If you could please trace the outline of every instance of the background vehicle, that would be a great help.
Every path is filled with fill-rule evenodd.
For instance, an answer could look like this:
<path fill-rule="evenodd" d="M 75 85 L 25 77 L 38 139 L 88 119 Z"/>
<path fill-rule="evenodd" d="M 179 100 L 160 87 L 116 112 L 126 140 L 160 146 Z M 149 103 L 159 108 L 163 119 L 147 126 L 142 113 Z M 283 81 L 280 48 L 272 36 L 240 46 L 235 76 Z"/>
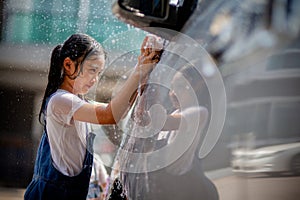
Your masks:
<path fill-rule="evenodd" d="M 250 174 L 248 175 L 259 173 L 265 173 L 269 175 L 278 175 L 282 174 L 299 175 L 300 169 L 300 142 L 296 143 L 290 143 L 277 145 L 273 145 L 254 149 L 237 148 L 232 151 L 232 159 L 231 164 L 234 172 L 244 174 Z"/>

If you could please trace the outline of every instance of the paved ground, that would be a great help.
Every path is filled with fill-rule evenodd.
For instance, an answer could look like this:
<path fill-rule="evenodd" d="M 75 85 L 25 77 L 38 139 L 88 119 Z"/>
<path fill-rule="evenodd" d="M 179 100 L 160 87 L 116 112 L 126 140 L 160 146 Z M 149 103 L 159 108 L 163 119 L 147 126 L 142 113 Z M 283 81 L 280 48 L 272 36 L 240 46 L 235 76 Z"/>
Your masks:
<path fill-rule="evenodd" d="M 0 200 L 22 200 L 24 199 L 23 197 L 25 189 L 24 191 L 24 189 L 20 189 L 6 188 L 0 188 Z"/>
<path fill-rule="evenodd" d="M 212 171 L 205 174 L 213 181 L 216 186 L 220 196 L 220 200 L 264 200 L 298 200 L 300 195 L 299 184 L 300 186 L 300 176 L 296 177 L 289 176 L 277 177 L 243 177 L 234 175 L 229 168 L 225 168 L 220 170 Z M 23 200 L 24 189 L 0 188 L 0 200 Z"/>
<path fill-rule="evenodd" d="M 240 199 L 247 200 L 299 200 L 300 194 L 299 185 L 300 187 L 300 177 L 258 177 L 252 178 L 233 176 L 224 177 L 213 181 L 219 191 L 220 200 L 242 200 Z"/>

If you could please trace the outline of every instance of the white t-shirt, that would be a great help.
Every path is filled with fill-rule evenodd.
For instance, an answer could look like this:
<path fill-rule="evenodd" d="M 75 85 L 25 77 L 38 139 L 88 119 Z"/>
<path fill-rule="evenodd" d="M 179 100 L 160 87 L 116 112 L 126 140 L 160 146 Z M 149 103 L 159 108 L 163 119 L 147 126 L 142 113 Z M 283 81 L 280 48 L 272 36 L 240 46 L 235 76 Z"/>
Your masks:
<path fill-rule="evenodd" d="M 47 107 L 46 122 L 46 127 L 50 145 L 52 159 L 54 167 L 58 170 L 63 174 L 69 176 L 74 176 L 79 174 L 82 169 L 86 151 L 86 138 L 88 131 L 87 127 L 87 123 L 74 120 L 73 115 L 79 108 L 87 102 L 81 99 L 77 96 L 69 92 L 64 90 L 58 89 L 53 95 L 50 100 Z"/>

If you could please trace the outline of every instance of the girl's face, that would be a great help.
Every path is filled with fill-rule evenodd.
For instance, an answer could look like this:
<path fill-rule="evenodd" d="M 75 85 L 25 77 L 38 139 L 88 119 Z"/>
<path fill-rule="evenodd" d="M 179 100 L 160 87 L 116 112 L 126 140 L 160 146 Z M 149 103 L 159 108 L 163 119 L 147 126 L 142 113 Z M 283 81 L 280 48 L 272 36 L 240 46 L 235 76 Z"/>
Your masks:
<path fill-rule="evenodd" d="M 78 94 L 86 94 L 93 87 L 95 83 L 97 83 L 99 79 L 99 75 L 100 75 L 104 68 L 105 62 L 104 55 L 96 55 L 98 56 L 93 55 L 85 59 L 83 63 L 81 64 L 82 65 L 82 70 L 74 81 L 73 89 L 73 93 Z"/>

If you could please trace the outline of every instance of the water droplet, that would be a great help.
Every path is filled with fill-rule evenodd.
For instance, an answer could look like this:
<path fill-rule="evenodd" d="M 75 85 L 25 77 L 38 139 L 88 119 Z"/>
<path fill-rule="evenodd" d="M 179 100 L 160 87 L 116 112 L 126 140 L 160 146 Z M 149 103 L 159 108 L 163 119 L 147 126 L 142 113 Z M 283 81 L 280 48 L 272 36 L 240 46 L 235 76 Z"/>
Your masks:
<path fill-rule="evenodd" d="M 213 64 L 207 63 L 203 68 L 203 72 L 204 76 L 209 77 L 213 76 L 215 72 L 215 68 L 211 65 Z"/>

